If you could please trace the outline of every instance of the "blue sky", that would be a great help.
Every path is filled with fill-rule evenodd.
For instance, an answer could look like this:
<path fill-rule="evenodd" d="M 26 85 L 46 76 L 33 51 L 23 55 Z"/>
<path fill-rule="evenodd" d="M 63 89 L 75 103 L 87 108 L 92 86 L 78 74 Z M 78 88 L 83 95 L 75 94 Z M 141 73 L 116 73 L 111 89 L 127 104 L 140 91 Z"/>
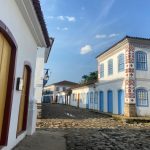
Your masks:
<path fill-rule="evenodd" d="M 99 53 L 103 51 L 122 38 L 126 35 L 144 37 L 149 38 L 150 24 L 150 0 L 41 0 L 42 7 L 47 26 L 49 33 L 49 35 L 55 38 L 55 40 L 48 62 L 45 66 L 45 68 L 49 68 L 51 73 L 49 83 L 57 82 L 63 80 L 68 80 L 78 82 L 81 80 L 82 75 L 87 74 L 92 71 L 97 70 L 97 63 L 95 58 Z"/>

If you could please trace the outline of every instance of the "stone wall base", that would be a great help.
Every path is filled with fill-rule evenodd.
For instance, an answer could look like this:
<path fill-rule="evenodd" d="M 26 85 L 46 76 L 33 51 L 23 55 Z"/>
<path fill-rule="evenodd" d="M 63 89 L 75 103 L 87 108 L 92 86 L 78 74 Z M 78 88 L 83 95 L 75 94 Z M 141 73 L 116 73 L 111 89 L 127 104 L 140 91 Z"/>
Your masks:
<path fill-rule="evenodd" d="M 136 105 L 134 104 L 129 104 L 125 103 L 124 112 L 124 116 L 129 117 L 136 117 L 137 116 L 136 111 Z"/>

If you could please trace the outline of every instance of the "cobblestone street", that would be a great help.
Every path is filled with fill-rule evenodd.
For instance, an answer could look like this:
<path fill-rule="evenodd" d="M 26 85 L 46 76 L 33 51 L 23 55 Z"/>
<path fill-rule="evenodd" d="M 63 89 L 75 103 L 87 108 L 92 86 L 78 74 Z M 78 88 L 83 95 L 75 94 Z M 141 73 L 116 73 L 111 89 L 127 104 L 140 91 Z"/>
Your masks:
<path fill-rule="evenodd" d="M 44 104 L 42 107 L 43 111 L 42 112 L 42 119 L 37 119 L 37 124 L 38 132 L 55 133 L 61 133 L 66 141 L 66 149 L 69 150 L 119 150 L 123 149 L 134 150 L 138 149 L 141 150 L 150 150 L 150 123 L 136 123 L 128 124 L 124 122 L 116 120 L 106 115 L 101 114 L 83 109 L 74 108 L 74 107 L 56 104 Z M 24 140 L 20 146 L 25 144 Z"/>

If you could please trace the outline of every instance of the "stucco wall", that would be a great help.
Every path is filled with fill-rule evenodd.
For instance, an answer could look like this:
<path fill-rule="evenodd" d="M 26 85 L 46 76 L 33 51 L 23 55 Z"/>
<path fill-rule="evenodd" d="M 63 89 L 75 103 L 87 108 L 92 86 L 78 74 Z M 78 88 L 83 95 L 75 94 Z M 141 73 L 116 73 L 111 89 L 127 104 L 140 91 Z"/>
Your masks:
<path fill-rule="evenodd" d="M 126 49 L 122 48 L 123 49 L 118 52 L 112 55 L 101 61 L 100 57 L 98 60 L 98 66 L 100 66 L 100 64 L 104 64 L 104 77 L 99 79 L 99 81 L 103 81 L 110 82 L 108 81 L 116 79 L 120 78 L 124 78 L 125 74 L 125 71 L 119 72 L 118 71 L 118 57 L 120 54 L 124 54 L 124 59 L 125 57 L 125 50 Z M 112 75 L 108 75 L 108 62 L 111 58 L 113 61 L 113 73 Z M 100 70 L 101 69 L 97 70 L 100 71 Z M 100 75 L 100 72 L 99 73 Z"/>
<path fill-rule="evenodd" d="M 72 90 L 71 103 L 72 106 L 77 106 L 77 99 L 76 101 L 74 100 L 73 99 L 73 94 L 76 95 L 80 94 L 78 95 L 80 95 L 80 99 L 81 101 L 79 103 L 79 107 L 84 108 L 86 108 L 87 98 L 87 94 L 90 90 L 90 87 L 85 87 L 87 86 L 75 89 Z M 81 94 L 85 94 L 85 97 L 83 98 L 82 99 Z"/>
<path fill-rule="evenodd" d="M 43 48 L 38 48 L 37 53 L 36 63 L 35 76 L 35 98 L 37 102 L 37 103 L 41 103 L 42 93 L 43 86 L 44 70 L 43 71 L 44 67 L 44 57 L 45 49 Z"/>
<path fill-rule="evenodd" d="M 118 114 L 118 90 L 126 90 L 124 89 L 125 85 L 124 80 L 115 80 L 117 81 L 113 81 L 108 83 L 102 83 L 104 84 L 99 83 L 96 88 L 96 89 L 98 92 L 103 91 L 104 93 L 104 112 L 108 112 L 108 110 L 107 105 L 108 107 L 107 100 L 107 93 L 110 89 L 113 93 L 113 114 Z"/>
<path fill-rule="evenodd" d="M 137 115 L 140 116 L 150 116 L 150 104 L 149 106 L 150 102 L 150 64 L 149 66 L 150 62 L 150 46 L 141 45 L 140 43 L 139 48 L 136 44 L 135 50 L 135 54 L 138 51 L 142 51 L 146 53 L 147 55 L 147 67 L 148 67 L 147 71 L 143 71 L 137 70 L 135 69 L 135 74 L 136 82 L 135 89 L 140 88 L 146 88 L 144 89 L 148 90 L 148 105 L 147 107 L 143 106 L 137 106 L 136 104 Z M 136 58 L 135 60 L 135 66 L 136 68 Z"/>
<path fill-rule="evenodd" d="M 141 44 L 140 47 L 135 47 L 135 53 L 138 51 L 142 51 L 146 53 L 147 54 L 147 58 L 148 70 L 146 71 L 135 70 L 135 76 L 138 80 L 139 78 L 142 79 L 144 78 L 145 79 L 150 79 L 150 46 L 148 47 L 144 47 L 143 45 L 143 48 Z M 135 67 L 136 65 L 136 58 L 135 60 Z"/>
<path fill-rule="evenodd" d="M 23 18 L 15 2 L 15 0 L 0 0 L 0 4 L 4 4 L 3 5 L 0 10 L 0 20 L 1 20 L 5 23 L 12 33 L 18 45 L 17 53 L 16 58 L 16 62 L 15 81 L 13 95 L 13 99 L 11 116 L 9 133 L 8 142 L 8 146 L 3 148 L 4 149 L 10 149 L 15 145 L 24 137 L 26 133 L 30 134 L 34 132 L 35 128 L 35 121 L 36 109 L 34 99 L 34 84 L 35 64 L 36 60 L 37 46 L 35 41 L 33 37 L 30 32 L 30 31 Z M 17 124 L 19 122 L 17 122 L 19 110 L 20 101 L 21 93 L 20 91 L 16 91 L 16 78 L 18 77 L 22 77 L 23 75 L 23 71 L 25 62 L 30 65 L 31 69 L 32 69 L 31 78 L 29 102 L 29 109 L 28 118 L 27 131 L 16 138 Z"/>
<path fill-rule="evenodd" d="M 136 104 L 137 115 L 140 116 L 150 116 L 150 80 L 145 80 L 147 79 L 143 80 L 139 81 L 140 80 L 136 81 L 136 89 L 140 87 L 144 87 L 148 92 L 148 106 L 137 106 Z"/>

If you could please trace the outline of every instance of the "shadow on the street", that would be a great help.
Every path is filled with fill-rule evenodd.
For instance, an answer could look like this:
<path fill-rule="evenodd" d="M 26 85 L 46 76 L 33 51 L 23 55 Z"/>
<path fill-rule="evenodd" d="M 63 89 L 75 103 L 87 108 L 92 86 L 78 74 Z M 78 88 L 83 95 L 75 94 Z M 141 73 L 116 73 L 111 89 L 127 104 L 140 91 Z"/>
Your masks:
<path fill-rule="evenodd" d="M 117 128 L 111 129 L 105 128 L 101 129 L 95 128 L 96 129 L 91 128 L 85 129 L 87 128 L 75 128 L 56 129 L 54 128 L 39 128 L 41 129 L 37 129 L 36 133 L 32 136 L 28 136 L 20 143 L 13 149 L 16 150 L 34 150 L 32 149 L 41 150 L 39 149 L 49 150 L 49 146 L 53 150 L 58 150 L 60 149 L 59 145 L 60 141 L 60 136 L 64 143 L 65 141 L 66 147 L 64 144 L 64 148 L 65 146 L 67 150 L 75 149 L 73 150 L 103 150 L 107 149 L 114 150 L 135 150 L 139 149 L 140 150 L 144 149 L 146 150 L 150 149 L 150 130 L 146 129 L 127 129 Z"/>
<path fill-rule="evenodd" d="M 38 107 L 38 118 L 45 119 L 57 119 L 55 118 L 60 119 L 83 119 L 94 118 L 92 119 L 97 118 L 104 118 L 109 117 L 109 116 L 101 114 L 97 112 L 92 112 L 87 109 L 82 109 L 67 105 L 58 104 L 52 103 L 54 104 L 48 103 L 43 103 L 39 106 Z"/>

